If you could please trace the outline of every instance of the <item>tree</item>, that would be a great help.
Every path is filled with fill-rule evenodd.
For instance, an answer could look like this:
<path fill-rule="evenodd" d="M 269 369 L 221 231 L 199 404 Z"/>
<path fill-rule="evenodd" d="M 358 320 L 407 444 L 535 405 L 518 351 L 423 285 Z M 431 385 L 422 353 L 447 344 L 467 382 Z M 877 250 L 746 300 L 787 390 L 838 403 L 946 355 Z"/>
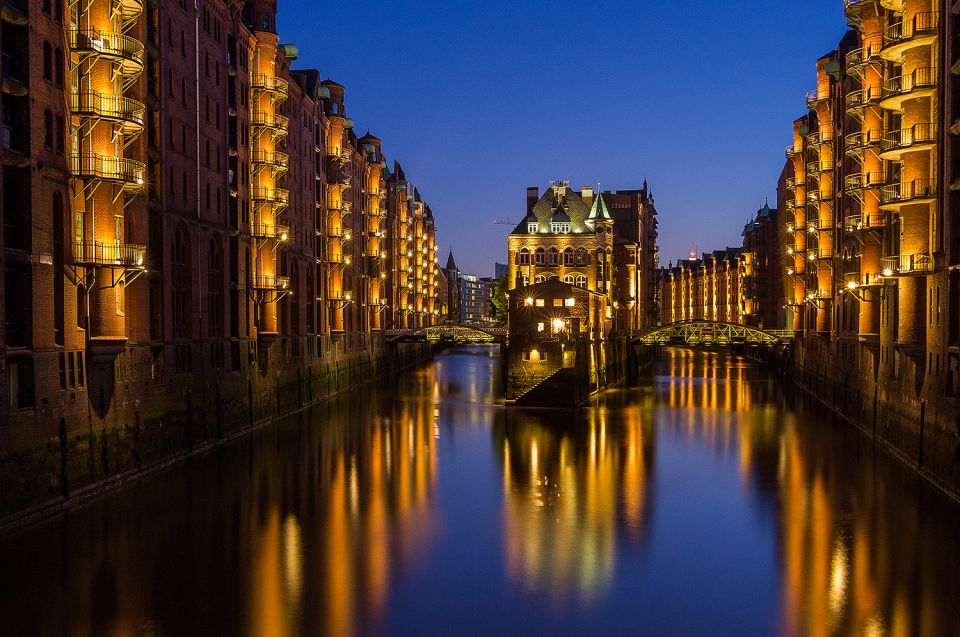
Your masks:
<path fill-rule="evenodd" d="M 497 325 L 505 325 L 507 321 L 508 306 L 506 293 L 507 289 L 507 277 L 504 276 L 494 281 L 491 292 L 491 302 L 493 318 Z"/>

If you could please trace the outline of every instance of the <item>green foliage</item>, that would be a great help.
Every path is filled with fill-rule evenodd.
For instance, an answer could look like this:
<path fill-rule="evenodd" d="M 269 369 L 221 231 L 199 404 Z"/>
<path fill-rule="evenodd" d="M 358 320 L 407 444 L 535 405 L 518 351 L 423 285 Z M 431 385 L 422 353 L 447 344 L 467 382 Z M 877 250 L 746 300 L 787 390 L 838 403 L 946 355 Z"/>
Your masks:
<path fill-rule="evenodd" d="M 495 281 L 492 288 L 491 295 L 492 314 L 494 319 L 498 325 L 506 325 L 508 308 L 506 292 L 507 290 L 507 277 L 503 276 Z"/>

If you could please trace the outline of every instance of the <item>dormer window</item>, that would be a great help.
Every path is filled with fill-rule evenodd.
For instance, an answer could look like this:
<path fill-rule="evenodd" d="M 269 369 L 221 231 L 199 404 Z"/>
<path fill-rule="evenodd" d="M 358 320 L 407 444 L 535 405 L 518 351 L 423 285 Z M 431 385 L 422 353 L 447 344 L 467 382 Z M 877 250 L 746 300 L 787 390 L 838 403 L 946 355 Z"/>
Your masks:
<path fill-rule="evenodd" d="M 551 225 L 551 232 L 555 234 L 567 234 L 570 232 L 570 228 L 571 224 L 568 222 L 552 222 Z"/>
<path fill-rule="evenodd" d="M 538 226 L 537 222 L 531 222 L 529 223 L 528 224 L 528 232 L 529 234 L 533 234 L 537 233 L 538 227 Z"/>

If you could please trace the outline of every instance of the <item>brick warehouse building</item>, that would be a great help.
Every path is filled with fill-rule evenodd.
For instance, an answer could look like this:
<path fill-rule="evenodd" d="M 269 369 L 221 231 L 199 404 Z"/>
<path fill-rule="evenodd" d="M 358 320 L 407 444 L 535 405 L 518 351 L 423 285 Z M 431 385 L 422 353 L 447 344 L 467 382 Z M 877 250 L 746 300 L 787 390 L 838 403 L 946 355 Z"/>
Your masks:
<path fill-rule="evenodd" d="M 564 180 L 551 184 L 541 197 L 538 187 L 528 187 L 526 215 L 508 237 L 508 290 L 547 281 L 555 277 L 563 282 L 594 291 L 606 297 L 613 330 L 634 331 L 655 326 L 658 314 L 656 307 L 657 227 L 657 212 L 646 182 L 642 189 L 600 193 L 588 186 L 576 191 Z"/>
<path fill-rule="evenodd" d="M 294 70 L 297 47 L 281 43 L 275 29 L 276 3 L 269 0 L 211 0 L 195 4 L 168 0 L 93 0 L 87 3 L 22 0 L 5 4 L 2 13 L 3 123 L 0 249 L 0 451 L 24 448 L 66 434 L 149 417 L 186 402 L 208 400 L 213 392 L 259 400 L 260 386 L 284 377 L 307 377 L 347 356 L 376 354 L 383 329 L 425 326 L 437 321 L 447 301 L 437 299 L 435 220 L 398 164 L 388 165 L 375 135 L 358 136 L 347 114 L 343 86 L 310 69 Z"/>

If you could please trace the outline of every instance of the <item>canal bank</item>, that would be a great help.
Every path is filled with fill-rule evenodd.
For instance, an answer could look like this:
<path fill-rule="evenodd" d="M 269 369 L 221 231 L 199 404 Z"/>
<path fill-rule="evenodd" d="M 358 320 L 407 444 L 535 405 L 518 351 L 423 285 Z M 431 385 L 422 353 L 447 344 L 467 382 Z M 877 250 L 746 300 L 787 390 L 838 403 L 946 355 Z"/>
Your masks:
<path fill-rule="evenodd" d="M 925 373 L 924 361 L 916 361 L 896 350 L 892 376 L 884 375 L 879 352 L 860 342 L 828 341 L 815 335 L 797 333 L 787 369 L 789 380 L 862 431 L 878 445 L 884 448 L 955 499 L 960 500 L 960 437 L 958 433 L 958 417 L 960 406 L 951 386 L 960 380 L 957 372 L 942 375 Z"/>
<path fill-rule="evenodd" d="M 0 534 L 14 530 L 148 474 L 209 450 L 229 440 L 240 438 L 281 418 L 376 381 L 391 377 L 433 357 L 433 347 L 426 343 L 377 341 L 375 348 L 365 341 L 361 347 L 333 349 L 322 358 L 298 361 L 286 356 L 260 368 L 251 365 L 249 374 L 187 376 L 112 411 L 110 418 L 88 418 L 87 428 L 69 430 L 63 418 L 56 435 L 35 443 L 16 446 L 0 463 Z M 256 373 L 260 369 L 271 369 L 271 373 Z"/>
<path fill-rule="evenodd" d="M 497 347 L 456 347 L 387 383 L 340 396 L 159 472 L 0 540 L 0 614 L 7 619 L 4 635 L 436 635 L 463 632 L 497 635 L 548 634 L 668 634 L 807 635 L 829 628 L 831 634 L 952 634 L 960 594 L 959 507 L 815 402 L 792 392 L 761 366 L 730 353 L 666 349 L 637 386 L 625 384 L 603 393 L 584 410 L 503 409 Z"/>

